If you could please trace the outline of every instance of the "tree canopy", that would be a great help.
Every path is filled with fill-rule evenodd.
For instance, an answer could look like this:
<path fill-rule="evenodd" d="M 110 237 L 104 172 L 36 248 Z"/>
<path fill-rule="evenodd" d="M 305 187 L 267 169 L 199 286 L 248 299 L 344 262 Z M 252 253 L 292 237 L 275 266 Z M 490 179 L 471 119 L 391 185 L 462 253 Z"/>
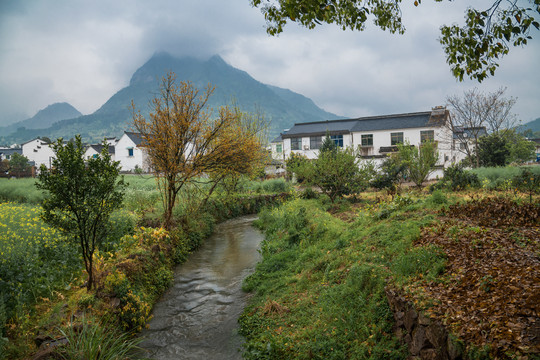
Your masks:
<path fill-rule="evenodd" d="M 470 7 L 465 12 L 465 25 L 442 26 L 440 42 L 446 54 L 446 59 L 454 76 L 462 81 L 464 76 L 481 81 L 495 73 L 500 58 L 508 53 L 510 46 L 524 46 L 531 38 L 530 33 L 533 28 L 540 29 L 540 0 L 530 0 L 522 2 L 494 0 L 489 8 L 481 10 Z M 273 36 L 282 32 L 284 27 L 288 21 L 296 22 L 310 29 L 324 23 L 340 25 L 344 30 L 348 29 L 361 31 L 365 29 L 369 17 L 373 18 L 374 24 L 383 30 L 402 34 L 406 31 L 402 21 L 401 0 L 265 0 L 251 0 L 251 4 L 256 7 L 261 7 L 267 22 L 267 32 Z M 415 0 L 414 5 L 419 7 L 421 0 Z"/>
<path fill-rule="evenodd" d="M 172 225 L 172 214 L 180 192 L 187 186 L 195 184 L 201 176 L 208 176 L 208 182 L 213 183 L 206 192 L 205 201 L 219 182 L 223 181 L 227 176 L 237 174 L 249 174 L 263 162 L 266 156 L 262 144 L 262 132 L 264 128 L 264 120 L 262 116 L 253 116 L 241 112 L 237 107 L 231 108 L 226 106 L 219 109 L 216 117 L 212 118 L 213 112 L 207 108 L 207 101 L 215 89 L 208 84 L 203 94 L 190 82 L 176 83 L 175 73 L 168 73 L 161 81 L 160 92 L 151 102 L 152 111 L 147 120 L 132 103 L 134 128 L 141 134 L 143 148 L 148 157 L 150 165 L 158 179 L 164 204 L 164 226 L 169 229 Z"/>
<path fill-rule="evenodd" d="M 42 203 L 43 212 L 42 217 L 46 223 L 57 228 L 79 243 L 88 276 L 87 289 L 91 289 L 94 283 L 93 270 L 93 256 L 109 229 L 109 218 L 113 211 L 121 206 L 125 184 L 122 178 L 118 178 L 120 169 L 118 162 L 112 162 L 108 150 L 108 146 L 104 146 L 99 157 L 84 159 L 85 150 L 79 134 L 74 141 L 64 144 L 61 138 L 51 145 L 55 155 L 51 169 L 47 169 L 43 164 L 40 169 L 39 180 L 36 184 L 37 188 L 46 191 L 46 196 Z"/>

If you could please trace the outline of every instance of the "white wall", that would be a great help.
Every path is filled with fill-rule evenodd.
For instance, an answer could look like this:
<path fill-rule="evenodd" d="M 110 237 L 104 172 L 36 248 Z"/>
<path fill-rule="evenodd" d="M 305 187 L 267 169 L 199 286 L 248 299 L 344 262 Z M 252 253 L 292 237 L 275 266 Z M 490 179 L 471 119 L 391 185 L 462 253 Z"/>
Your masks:
<path fill-rule="evenodd" d="M 317 158 L 319 150 L 317 149 L 310 149 L 310 136 L 305 136 L 307 137 L 302 137 L 302 141 L 301 150 L 291 150 L 291 139 L 286 137 L 283 141 L 283 150 L 285 159 L 289 158 L 291 153 L 301 154 L 305 156 L 309 159 L 313 159 Z M 351 134 L 343 134 L 343 146 L 344 148 L 348 147 L 353 146 L 353 139 Z M 324 141 L 325 135 L 322 136 L 322 141 Z"/>
<path fill-rule="evenodd" d="M 36 166 L 38 169 L 43 163 L 49 169 L 55 156 L 54 152 L 50 146 L 44 141 L 39 139 L 35 139 L 22 145 L 22 155 L 26 157 L 31 161 L 34 161 Z"/>
<path fill-rule="evenodd" d="M 146 156 L 141 148 L 137 147 L 133 141 L 125 134 L 118 140 L 115 146 L 115 155 L 116 161 L 120 161 L 121 171 L 133 171 L 137 167 L 142 169 L 145 171 L 149 171 L 148 166 L 146 162 Z M 129 150 L 131 147 L 133 150 L 133 156 L 129 156 Z"/>

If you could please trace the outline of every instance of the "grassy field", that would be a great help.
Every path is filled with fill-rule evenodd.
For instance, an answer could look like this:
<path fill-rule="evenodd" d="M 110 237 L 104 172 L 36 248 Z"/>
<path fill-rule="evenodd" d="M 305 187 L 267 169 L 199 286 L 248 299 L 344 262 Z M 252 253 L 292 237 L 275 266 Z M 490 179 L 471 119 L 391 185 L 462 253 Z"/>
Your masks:
<path fill-rule="evenodd" d="M 486 194 L 476 191 L 461 193 L 446 193 L 437 191 L 431 195 L 414 191 L 391 200 L 378 193 L 367 193 L 354 203 L 347 201 L 331 206 L 324 200 L 294 200 L 277 209 L 262 211 L 258 224 L 267 236 L 262 245 L 263 260 L 244 284 L 244 289 L 254 294 L 240 321 L 242 334 L 246 336 L 245 359 L 406 359 L 409 351 L 397 340 L 392 331 L 393 317 L 384 291 L 387 286 L 399 289 L 419 310 L 445 324 L 453 332 L 456 346 L 464 349 L 469 359 L 487 359 L 538 358 L 540 350 L 534 343 L 534 335 L 526 330 L 534 328 L 534 317 L 522 318 L 520 311 L 538 316 L 538 289 L 534 284 L 540 274 L 539 198 L 532 204 L 513 201 L 520 199 L 503 192 Z"/>
<path fill-rule="evenodd" d="M 35 179 L 0 179 L 0 359 L 18 359 L 27 358 L 37 351 L 34 341 L 35 336 L 70 334 L 82 343 L 65 349 L 67 358 L 69 352 L 76 353 L 78 348 L 90 348 L 100 354 L 102 344 L 95 336 L 96 325 L 116 334 L 119 339 L 125 339 L 142 328 L 149 318 L 152 305 L 166 289 L 172 280 L 174 265 L 186 260 L 190 251 L 198 247 L 211 232 L 216 221 L 258 211 L 261 207 L 283 201 L 270 193 L 288 187 L 282 179 L 260 183 L 245 181 L 243 187 L 244 194 L 228 195 L 220 189 L 208 203 L 205 210 L 182 221 L 180 226 L 169 233 L 160 228 L 161 200 L 154 176 L 127 175 L 125 181 L 129 184 L 126 190 L 123 207 L 112 214 L 108 234 L 95 256 L 96 290 L 87 293 L 84 283 L 86 278 L 78 244 L 42 222 L 39 203 L 44 195 L 35 188 Z M 78 320 L 85 332 L 77 335 L 70 327 L 71 315 L 83 313 L 85 317 Z M 126 349 L 114 343 L 113 359 Z M 179 206 L 175 216 L 182 216 L 185 206 Z M 150 224 L 156 228 L 140 226 Z M 129 340 L 125 344 L 137 344 Z"/>

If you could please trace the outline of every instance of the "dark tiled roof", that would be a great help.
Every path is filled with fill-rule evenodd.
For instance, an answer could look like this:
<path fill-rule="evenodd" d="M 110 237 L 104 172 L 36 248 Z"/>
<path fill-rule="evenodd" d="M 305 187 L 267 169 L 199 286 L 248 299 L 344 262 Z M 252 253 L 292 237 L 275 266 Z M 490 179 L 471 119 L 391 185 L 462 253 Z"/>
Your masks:
<path fill-rule="evenodd" d="M 328 132 L 332 135 L 347 134 L 353 132 L 364 132 L 382 130 L 402 129 L 409 128 L 436 127 L 441 126 L 448 116 L 448 112 L 443 110 L 441 114 L 436 115 L 431 111 L 413 113 L 397 114 L 378 116 L 374 116 L 351 119 L 339 120 L 331 120 L 319 122 L 299 123 L 295 124 L 282 138 L 296 137 L 312 135 L 323 135 Z"/>
<path fill-rule="evenodd" d="M 89 146 L 97 152 L 97 153 L 101 153 L 102 149 L 103 149 L 103 145 L 101 144 L 94 144 Z M 113 145 L 109 145 L 108 148 L 109 155 L 110 154 L 115 154 L 115 148 Z"/>
<path fill-rule="evenodd" d="M 477 137 L 487 135 L 487 133 L 486 128 L 482 126 L 483 127 L 458 127 L 454 128 L 453 137 L 455 139 L 468 138 L 473 137 Z"/>
<path fill-rule="evenodd" d="M 22 148 L 0 148 L 0 154 L 7 155 L 11 155 L 15 153 L 21 154 L 22 156 Z"/>
<path fill-rule="evenodd" d="M 282 142 L 283 138 L 282 140 L 282 134 L 279 135 L 270 142 L 273 143 L 278 143 Z"/>
<path fill-rule="evenodd" d="M 142 142 L 142 138 L 140 133 L 132 132 L 125 131 L 124 133 L 134 142 L 136 146 L 140 145 Z"/>

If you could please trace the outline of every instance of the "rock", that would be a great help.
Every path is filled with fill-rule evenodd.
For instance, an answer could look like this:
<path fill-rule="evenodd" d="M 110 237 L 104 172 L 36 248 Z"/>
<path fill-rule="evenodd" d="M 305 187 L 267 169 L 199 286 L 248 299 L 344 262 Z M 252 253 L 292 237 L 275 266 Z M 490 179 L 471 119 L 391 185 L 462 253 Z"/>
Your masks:
<path fill-rule="evenodd" d="M 53 338 L 48 335 L 38 334 L 34 339 L 34 341 L 36 345 L 38 348 L 45 342 L 49 342 L 53 340 Z"/>
<path fill-rule="evenodd" d="M 409 347 L 409 349 L 412 355 L 419 355 L 421 350 L 425 349 L 430 347 L 430 344 L 426 336 L 424 327 L 420 326 L 419 326 L 413 331 L 412 336 L 412 341 Z"/>
<path fill-rule="evenodd" d="M 438 352 L 434 349 L 425 349 L 420 351 L 420 358 L 423 360 L 439 360 L 443 358 L 441 357 L 440 357 Z"/>
<path fill-rule="evenodd" d="M 431 319 L 427 316 L 423 314 L 425 313 L 420 312 L 418 315 L 418 322 L 420 325 L 424 325 L 427 326 L 431 324 Z"/>
<path fill-rule="evenodd" d="M 430 324 L 426 329 L 426 336 L 427 338 L 433 346 L 433 347 L 437 349 L 442 350 L 446 349 L 447 345 L 447 331 L 439 324 Z"/>
<path fill-rule="evenodd" d="M 416 323 L 416 319 L 418 318 L 418 315 L 416 311 L 411 307 L 405 312 L 404 317 L 404 323 L 406 330 L 410 333 L 411 333 Z"/>

